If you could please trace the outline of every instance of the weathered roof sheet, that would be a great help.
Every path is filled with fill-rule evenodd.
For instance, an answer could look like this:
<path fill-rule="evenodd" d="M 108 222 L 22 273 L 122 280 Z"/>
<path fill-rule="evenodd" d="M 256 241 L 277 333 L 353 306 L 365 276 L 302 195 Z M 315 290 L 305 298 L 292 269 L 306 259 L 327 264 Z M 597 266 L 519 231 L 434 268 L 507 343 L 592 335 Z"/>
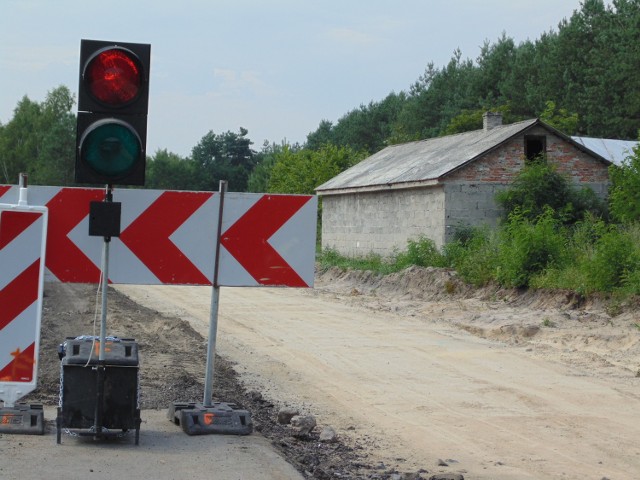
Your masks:
<path fill-rule="evenodd" d="M 486 153 L 512 137 L 538 123 L 538 118 L 496 127 L 487 131 L 479 130 L 391 146 L 387 147 L 321 185 L 315 190 L 319 192 L 333 190 L 390 185 L 435 180 L 445 174 Z"/>
<path fill-rule="evenodd" d="M 636 141 L 631 141 L 611 139 L 605 139 L 586 137 L 579 137 L 575 136 L 571 138 L 575 141 L 617 165 L 621 165 L 624 159 L 633 154 L 632 149 L 639 143 Z"/>

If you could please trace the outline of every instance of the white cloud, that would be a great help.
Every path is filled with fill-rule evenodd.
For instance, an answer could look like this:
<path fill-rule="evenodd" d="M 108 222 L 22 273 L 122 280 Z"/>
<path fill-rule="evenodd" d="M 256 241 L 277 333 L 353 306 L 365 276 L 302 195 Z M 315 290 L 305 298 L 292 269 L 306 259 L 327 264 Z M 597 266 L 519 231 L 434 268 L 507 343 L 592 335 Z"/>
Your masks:
<path fill-rule="evenodd" d="M 71 48 L 63 46 L 48 45 L 30 46 L 14 46 L 8 46 L 0 47 L 0 63 L 8 70 L 23 72 L 36 72 L 44 70 L 52 65 L 73 66 L 77 69 L 77 65 L 79 56 L 79 48 Z"/>
<path fill-rule="evenodd" d="M 327 39 L 336 43 L 343 47 L 346 46 L 366 47 L 376 43 L 376 37 L 370 34 L 357 30 L 341 27 L 343 28 L 333 28 L 327 31 L 325 35 Z"/>
<path fill-rule="evenodd" d="M 216 83 L 216 88 L 208 93 L 217 96 L 221 95 L 246 96 L 273 96 L 276 90 L 272 88 L 263 80 L 263 75 L 256 71 L 250 70 L 239 70 L 215 68 L 213 73 L 214 79 L 219 80 Z"/>

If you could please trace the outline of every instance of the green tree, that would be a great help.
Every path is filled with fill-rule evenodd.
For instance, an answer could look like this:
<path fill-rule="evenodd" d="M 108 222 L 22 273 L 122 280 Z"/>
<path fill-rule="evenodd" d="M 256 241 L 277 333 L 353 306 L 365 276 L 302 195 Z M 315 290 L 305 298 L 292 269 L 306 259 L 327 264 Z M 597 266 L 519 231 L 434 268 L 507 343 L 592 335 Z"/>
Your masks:
<path fill-rule="evenodd" d="M 163 149 L 156 151 L 155 155 L 148 157 L 145 186 L 146 188 L 157 189 L 184 190 L 195 190 L 197 186 L 197 171 L 195 162 Z"/>
<path fill-rule="evenodd" d="M 579 91 L 579 80 L 576 76 L 575 65 L 577 60 L 583 52 L 576 46 L 568 51 L 561 48 L 558 32 L 545 32 L 536 40 L 531 49 L 518 50 L 521 54 L 516 56 L 516 73 L 511 90 L 514 95 L 514 99 L 520 99 L 519 103 L 514 102 L 514 110 L 517 106 L 532 116 L 538 116 L 546 107 L 546 102 L 550 99 L 564 105 L 570 105 L 574 110 L 578 103 L 571 100 Z M 561 23 L 560 29 L 564 28 Z"/>
<path fill-rule="evenodd" d="M 493 43 L 486 41 L 481 49 L 480 55 L 476 61 L 477 69 L 475 75 L 473 75 L 473 84 L 474 94 L 479 98 L 483 99 L 485 105 L 494 105 L 503 104 L 510 100 L 506 95 L 507 88 L 511 74 L 516 54 L 516 47 L 514 41 L 503 32 L 502 36 L 497 42 Z"/>
<path fill-rule="evenodd" d="M 34 171 L 33 183 L 52 185 L 71 185 L 74 181 L 76 121 L 76 117 L 72 110 L 76 101 L 67 87 L 61 86 L 48 93 L 47 97 L 41 106 L 40 131 L 40 146 Z"/>
<path fill-rule="evenodd" d="M 314 151 L 307 149 L 296 151 L 292 150 L 289 146 L 285 146 L 280 153 L 275 154 L 275 163 L 272 168 L 269 183 L 269 192 L 274 193 L 309 194 L 314 193 L 316 187 L 363 159 L 367 154 L 355 152 L 350 147 L 338 147 L 334 145 L 327 145 L 318 151 Z"/>
<path fill-rule="evenodd" d="M 472 131 L 482 129 L 483 125 L 483 116 L 484 112 L 481 108 L 480 110 L 464 110 L 459 114 L 452 118 L 444 131 L 444 135 L 451 135 L 468 131 Z"/>
<path fill-rule="evenodd" d="M 16 183 L 20 173 L 33 174 L 35 166 L 33 161 L 38 155 L 38 139 L 35 134 L 38 130 L 41 111 L 40 105 L 24 96 L 14 110 L 14 114 L 11 120 L 1 129 L 0 146 L 0 161 L 2 161 L 2 174 L 6 183 Z"/>
<path fill-rule="evenodd" d="M 436 68 L 433 63 L 429 63 L 424 73 L 411 87 L 403 107 L 398 116 L 398 120 L 393 126 L 393 143 L 398 140 L 407 141 L 434 137 L 439 135 L 445 130 L 451 119 L 466 109 L 470 110 L 478 107 L 478 99 L 473 96 L 473 89 L 477 68 L 470 59 L 462 59 L 462 52 L 458 49 L 454 53 L 448 64 L 442 69 Z"/>
<path fill-rule="evenodd" d="M 464 110 L 459 114 L 452 118 L 443 132 L 444 135 L 450 135 L 469 131 L 478 130 L 483 128 L 483 116 L 487 109 L 478 109 L 476 110 Z M 508 104 L 489 109 L 489 111 L 502 113 L 503 119 L 503 123 L 510 123 L 516 119 L 510 114 L 510 108 Z"/>
<path fill-rule="evenodd" d="M 292 145 L 283 140 L 280 144 L 264 142 L 262 150 L 255 155 L 255 166 L 248 179 L 248 192 L 270 192 L 269 187 L 271 180 L 271 172 L 278 159 L 278 155 L 280 155 L 287 149 L 294 153 L 300 151 L 301 147 L 297 143 Z"/>
<path fill-rule="evenodd" d="M 339 146 L 348 146 L 355 150 L 374 153 L 385 147 L 393 133 L 393 129 L 399 114 L 404 106 L 406 95 L 403 91 L 399 94 L 391 92 L 386 98 L 379 102 L 372 101 L 367 105 L 362 105 L 341 117 L 335 125 L 326 120 L 322 121 L 317 130 L 307 136 L 306 148 L 317 151 L 327 144 L 331 144 Z"/>
<path fill-rule="evenodd" d="M 333 132 L 333 123 L 327 120 L 322 120 L 316 130 L 308 134 L 305 144 L 305 147 L 312 150 L 319 150 L 325 145 L 330 143 L 335 144 Z"/>
<path fill-rule="evenodd" d="M 16 106 L 12 119 L 0 129 L 0 171 L 5 183 L 13 183 L 17 181 L 19 173 L 27 173 L 31 184 L 68 185 L 72 183 L 75 158 L 75 116 L 71 111 L 74 104 L 74 98 L 67 87 L 61 86 L 48 93 L 44 102 L 40 103 L 32 101 L 26 96 Z"/>
<path fill-rule="evenodd" d="M 557 39 L 555 77 L 554 84 L 562 81 L 566 86 L 561 96 L 547 96 L 555 99 L 570 111 L 578 113 L 580 117 L 579 130 L 588 135 L 609 138 L 635 138 L 638 127 L 638 113 L 640 109 L 640 79 L 637 74 L 640 63 L 640 52 L 637 47 L 640 40 L 640 2 L 636 0 L 615 0 L 608 6 L 601 0 L 585 0 L 569 20 L 561 23 Z"/>
<path fill-rule="evenodd" d="M 403 106 L 406 97 L 404 93 L 397 94 L 393 92 L 380 102 L 371 102 L 366 106 L 362 105 L 341 118 L 333 129 L 334 144 L 340 146 L 348 146 L 354 150 L 374 153 L 387 146 L 387 139 L 391 136 L 393 127 Z"/>
<path fill-rule="evenodd" d="M 214 191 L 218 189 L 220 180 L 227 180 L 229 191 L 246 191 L 249 175 L 255 165 L 255 152 L 249 147 L 253 144 L 247 136 L 248 130 L 241 127 L 238 133 L 228 131 L 222 134 L 216 134 L 212 131 L 208 132 L 193 149 L 191 159 L 196 165 L 197 177 L 193 185 L 199 190 Z"/>
<path fill-rule="evenodd" d="M 619 109 L 619 119 L 616 125 L 612 126 L 616 134 L 615 138 L 636 138 L 639 123 L 638 119 L 640 114 L 640 77 L 638 73 L 640 69 L 640 21 L 640 0 L 614 0 L 613 4 L 616 13 L 611 15 L 609 26 L 609 33 L 617 44 L 613 60 L 610 56 L 604 61 L 614 67 L 611 81 L 615 82 L 616 91 L 612 95 Z M 605 49 L 609 39 L 605 38 L 602 45 Z"/>
<path fill-rule="evenodd" d="M 257 193 L 266 192 L 269 190 L 271 171 L 276 162 L 276 155 L 269 155 L 267 156 L 260 156 L 254 169 L 250 174 L 248 179 L 247 190 L 249 192 L 253 192 Z"/>
<path fill-rule="evenodd" d="M 547 101 L 545 110 L 540 115 L 540 119 L 567 135 L 575 135 L 577 131 L 578 121 L 579 119 L 576 113 L 571 114 L 565 109 L 557 109 L 554 101 Z"/>
<path fill-rule="evenodd" d="M 541 68 L 537 63 L 537 52 L 539 48 L 538 44 L 528 40 L 522 43 L 514 50 L 508 70 L 508 74 L 504 79 L 501 89 L 504 98 L 508 100 L 511 113 L 518 118 L 530 118 L 535 116 L 535 112 L 539 110 L 535 105 L 543 103 L 539 98 L 542 94 L 542 99 L 546 99 L 543 92 L 539 91 L 541 85 L 540 78 L 542 74 Z M 544 55 L 540 59 L 547 59 Z"/>

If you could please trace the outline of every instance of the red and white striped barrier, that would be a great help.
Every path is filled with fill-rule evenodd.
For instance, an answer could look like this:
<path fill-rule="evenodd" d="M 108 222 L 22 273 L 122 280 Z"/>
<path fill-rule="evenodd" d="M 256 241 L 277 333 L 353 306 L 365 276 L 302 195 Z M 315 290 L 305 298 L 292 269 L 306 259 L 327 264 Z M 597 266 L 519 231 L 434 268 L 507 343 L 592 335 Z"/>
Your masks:
<path fill-rule="evenodd" d="M 36 388 L 43 290 L 43 283 L 48 213 L 47 208 L 0 204 L 0 397 L 4 402 L 5 407 L 11 407 L 18 400 Z"/>
<path fill-rule="evenodd" d="M 114 200 L 122 205 L 121 235 L 111 240 L 109 283 L 212 285 L 215 259 L 215 249 L 219 211 L 219 193 L 126 189 L 114 189 Z M 308 195 L 282 195 L 226 192 L 222 225 L 218 284 L 225 286 L 261 286 L 312 287 L 314 278 L 315 242 L 317 214 L 317 197 Z M 29 204 L 47 206 L 50 218 L 47 239 L 46 280 L 70 283 L 95 283 L 99 282 L 103 238 L 88 236 L 90 202 L 104 200 L 104 189 L 37 186 L 30 186 L 29 191 Z M 19 187 L 0 185 L 0 203 L 17 203 Z"/>

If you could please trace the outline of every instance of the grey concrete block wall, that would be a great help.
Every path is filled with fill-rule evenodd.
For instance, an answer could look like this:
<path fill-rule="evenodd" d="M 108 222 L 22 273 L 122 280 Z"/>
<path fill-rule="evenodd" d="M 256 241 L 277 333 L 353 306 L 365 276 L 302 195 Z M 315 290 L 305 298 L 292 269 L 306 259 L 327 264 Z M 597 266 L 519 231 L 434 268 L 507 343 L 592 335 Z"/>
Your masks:
<path fill-rule="evenodd" d="M 499 183 L 475 183 L 458 182 L 445 185 L 446 204 L 445 211 L 445 242 L 452 241 L 456 230 L 462 227 L 487 225 L 491 227 L 496 226 L 502 211 L 495 200 L 495 196 L 499 190 L 504 189 L 507 185 Z"/>
<path fill-rule="evenodd" d="M 434 187 L 368 193 L 333 195 L 323 195 L 322 247 L 334 249 L 342 254 L 350 256 L 365 256 L 371 253 L 388 256 L 397 251 L 406 249 L 408 240 L 415 240 L 423 236 L 430 238 L 439 249 L 453 238 L 456 229 L 467 226 L 496 225 L 501 212 L 495 201 L 497 191 L 507 186 L 503 184 L 471 183 L 459 181 Z"/>
<path fill-rule="evenodd" d="M 387 257 L 397 251 L 406 249 L 407 241 L 425 235 L 432 239 L 440 248 L 445 240 L 445 211 L 444 190 L 442 186 L 428 188 L 397 190 L 383 192 L 334 195 L 323 195 L 323 208 L 322 247 L 334 249 L 342 254 L 350 256 L 365 256 L 372 253 Z"/>

